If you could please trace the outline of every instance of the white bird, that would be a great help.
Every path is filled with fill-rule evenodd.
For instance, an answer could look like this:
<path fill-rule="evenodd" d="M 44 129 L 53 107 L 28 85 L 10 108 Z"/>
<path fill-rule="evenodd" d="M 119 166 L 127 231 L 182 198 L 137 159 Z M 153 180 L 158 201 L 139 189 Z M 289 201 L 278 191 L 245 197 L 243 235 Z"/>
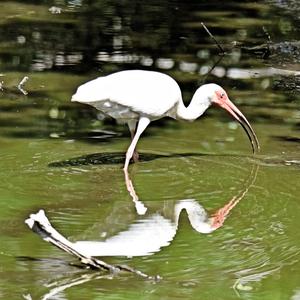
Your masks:
<path fill-rule="evenodd" d="M 173 118 L 192 121 L 200 117 L 212 104 L 216 104 L 228 111 L 242 126 L 250 139 L 253 151 L 259 150 L 259 142 L 251 126 L 245 117 L 233 103 L 229 99 L 223 88 L 216 84 L 211 83 L 200 86 L 196 91 L 188 107 L 184 105 L 180 88 L 176 81 L 171 77 L 160 72 L 139 70 L 128 70 L 114 73 L 107 76 L 103 76 L 79 86 L 76 92 L 72 97 L 72 101 L 88 104 L 117 120 L 128 124 L 132 139 L 131 143 L 126 153 L 126 157 L 123 171 L 127 172 L 128 166 L 131 158 L 138 161 L 138 155 L 135 149 L 139 138 L 151 121 L 168 116 Z"/>

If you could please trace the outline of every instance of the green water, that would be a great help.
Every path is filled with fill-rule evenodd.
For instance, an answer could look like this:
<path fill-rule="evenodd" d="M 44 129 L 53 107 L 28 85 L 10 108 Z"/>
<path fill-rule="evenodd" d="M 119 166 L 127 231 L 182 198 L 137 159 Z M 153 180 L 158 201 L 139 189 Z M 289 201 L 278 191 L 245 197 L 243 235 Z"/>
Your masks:
<path fill-rule="evenodd" d="M 6 1 L 0 3 L 0 81 L 3 87 L 0 93 L 0 226 L 0 299 L 273 299 L 296 299 L 300 297 L 299 269 L 300 233 L 300 141 L 299 50 L 299 3 L 288 0 L 286 4 L 279 1 L 208 3 L 196 1 L 153 1 L 141 4 L 137 1 Z M 110 120 L 102 121 L 92 108 L 70 102 L 70 98 L 79 84 L 97 76 L 124 69 L 136 68 L 156 70 L 170 74 L 179 82 L 187 103 L 199 84 L 212 81 L 222 85 L 253 126 L 260 142 L 261 152 L 253 157 L 246 134 L 226 113 L 211 107 L 202 118 L 192 123 L 179 122 L 169 119 L 152 122 L 138 144 L 142 161 L 130 167 L 129 172 L 136 192 L 147 209 L 146 215 L 139 215 L 125 185 L 122 167 L 130 138 L 127 128 Z M 47 243 L 28 229 L 23 221 L 42 207 L 54 227 L 72 241 L 102 241 L 129 230 L 133 223 L 137 231 L 155 216 L 172 223 L 173 233 L 166 244 L 154 253 L 130 258 L 122 256 L 101 258 L 110 263 L 124 263 L 151 275 L 160 275 L 162 280 L 155 282 L 125 273 L 114 276 L 74 266 L 76 259 Z M 191 226 L 188 214 L 182 211 L 177 223 L 173 216 L 183 199 L 191 199 L 210 216 L 241 194 L 240 201 L 230 212 L 223 225 L 210 234 L 199 233 Z M 205 22 L 228 53 L 208 76 L 203 75 L 219 58 L 217 47 L 203 29 L 200 22 Z M 25 95 L 16 87 L 24 76 L 30 77 L 22 88 L 29 93 Z M 61 14 L 52 14 L 48 9 L 54 6 L 61 8 Z M 265 44 L 269 43 L 272 53 L 265 53 Z M 149 223 L 148 230 L 155 229 L 153 223 Z M 143 244 L 150 245 L 154 242 L 150 239 Z M 232 48 L 234 40 L 238 46 Z"/>

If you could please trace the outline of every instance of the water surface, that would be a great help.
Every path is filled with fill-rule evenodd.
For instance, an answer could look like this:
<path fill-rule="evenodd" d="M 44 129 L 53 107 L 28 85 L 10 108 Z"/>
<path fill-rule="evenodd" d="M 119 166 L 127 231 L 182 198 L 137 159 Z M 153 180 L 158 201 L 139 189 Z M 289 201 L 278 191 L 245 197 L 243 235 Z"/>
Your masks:
<path fill-rule="evenodd" d="M 300 295 L 299 274 L 300 167 L 299 124 L 299 19 L 294 12 L 300 6 L 293 0 L 287 5 L 281 1 L 207 3 L 170 1 L 154 1 L 142 5 L 135 1 L 42 1 L 5 1 L 0 6 L 0 83 L 0 139 L 1 149 L 0 172 L 0 297 L 4 299 L 142 299 L 238 299 L 298 299 Z M 113 71 L 135 68 L 158 70 L 173 76 L 179 83 L 187 103 L 198 86 L 204 82 L 216 82 L 223 86 L 254 127 L 261 145 L 262 152 L 254 157 L 245 133 L 225 112 L 213 107 L 200 119 L 191 124 L 168 119 L 152 122 L 138 144 L 142 161 L 130 167 L 130 176 L 139 199 L 147 209 L 146 215 L 139 215 L 125 185 L 122 167 L 129 142 L 129 133 L 126 127 L 101 118 L 92 108 L 69 102 L 78 84 Z M 154 250 L 136 257 L 124 255 L 100 257 L 110 263 L 125 263 L 152 275 L 158 274 L 163 278 L 158 284 L 126 273 L 114 277 L 75 266 L 76 260 L 45 242 L 26 227 L 23 220 L 40 208 L 44 209 L 54 227 L 72 241 L 93 241 L 104 242 L 133 228 L 139 232 L 145 227 L 156 234 L 158 229 L 149 220 L 162 220 L 168 227 L 158 224 L 163 233 L 171 232 L 167 240 Z M 189 199 L 209 217 L 237 196 L 242 195 L 241 200 L 231 210 L 222 226 L 209 234 L 199 232 L 193 228 L 188 215 L 183 209 L 176 220 L 176 212 L 181 202 Z M 205 22 L 227 53 L 210 73 L 206 74 L 220 57 L 218 48 L 200 25 Z M 23 88 L 27 95 L 16 87 L 25 75 L 29 77 Z"/>

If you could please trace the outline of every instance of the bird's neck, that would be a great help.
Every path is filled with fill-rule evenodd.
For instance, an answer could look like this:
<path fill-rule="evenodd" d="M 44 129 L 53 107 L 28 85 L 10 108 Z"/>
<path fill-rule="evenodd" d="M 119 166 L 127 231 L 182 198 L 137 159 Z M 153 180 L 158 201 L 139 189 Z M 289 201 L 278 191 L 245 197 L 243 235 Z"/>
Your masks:
<path fill-rule="evenodd" d="M 191 101 L 188 107 L 185 106 L 182 100 L 178 103 L 176 114 L 178 119 L 193 121 L 198 118 L 206 111 L 210 104 L 208 101 L 201 101 L 201 99 L 198 99 L 194 96 Z"/>

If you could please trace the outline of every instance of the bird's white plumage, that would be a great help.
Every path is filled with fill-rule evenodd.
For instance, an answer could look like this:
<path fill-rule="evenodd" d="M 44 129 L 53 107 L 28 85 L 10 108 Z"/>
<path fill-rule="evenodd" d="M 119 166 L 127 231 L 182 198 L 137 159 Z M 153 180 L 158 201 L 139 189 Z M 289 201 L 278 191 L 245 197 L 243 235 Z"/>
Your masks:
<path fill-rule="evenodd" d="M 137 119 L 142 115 L 149 117 L 151 120 L 163 117 L 168 115 L 173 116 L 177 104 L 182 100 L 180 88 L 174 79 L 167 75 L 159 72 L 138 70 L 132 70 L 128 71 L 122 71 L 90 81 L 80 86 L 77 91 L 72 97 L 72 101 L 75 101 L 91 105 L 116 119 Z"/>
<path fill-rule="evenodd" d="M 168 116 L 175 118 L 192 121 L 200 117 L 209 107 L 213 102 L 226 110 L 237 120 L 241 123 L 247 134 L 251 142 L 253 150 L 259 149 L 259 144 L 256 136 L 251 126 L 245 117 L 229 99 L 226 93 L 221 87 L 216 84 L 211 83 L 200 86 L 196 91 L 188 107 L 185 107 L 183 102 L 180 88 L 174 79 L 167 75 L 159 72 L 138 70 L 131 70 L 129 71 L 122 71 L 90 81 L 80 86 L 77 91 L 72 97 L 72 101 L 75 101 L 88 104 L 94 107 L 117 120 L 128 124 L 132 137 L 132 141 L 126 153 L 126 157 L 124 169 L 126 171 L 132 156 L 136 162 L 137 153 L 135 149 L 139 138 L 151 121 Z"/>

